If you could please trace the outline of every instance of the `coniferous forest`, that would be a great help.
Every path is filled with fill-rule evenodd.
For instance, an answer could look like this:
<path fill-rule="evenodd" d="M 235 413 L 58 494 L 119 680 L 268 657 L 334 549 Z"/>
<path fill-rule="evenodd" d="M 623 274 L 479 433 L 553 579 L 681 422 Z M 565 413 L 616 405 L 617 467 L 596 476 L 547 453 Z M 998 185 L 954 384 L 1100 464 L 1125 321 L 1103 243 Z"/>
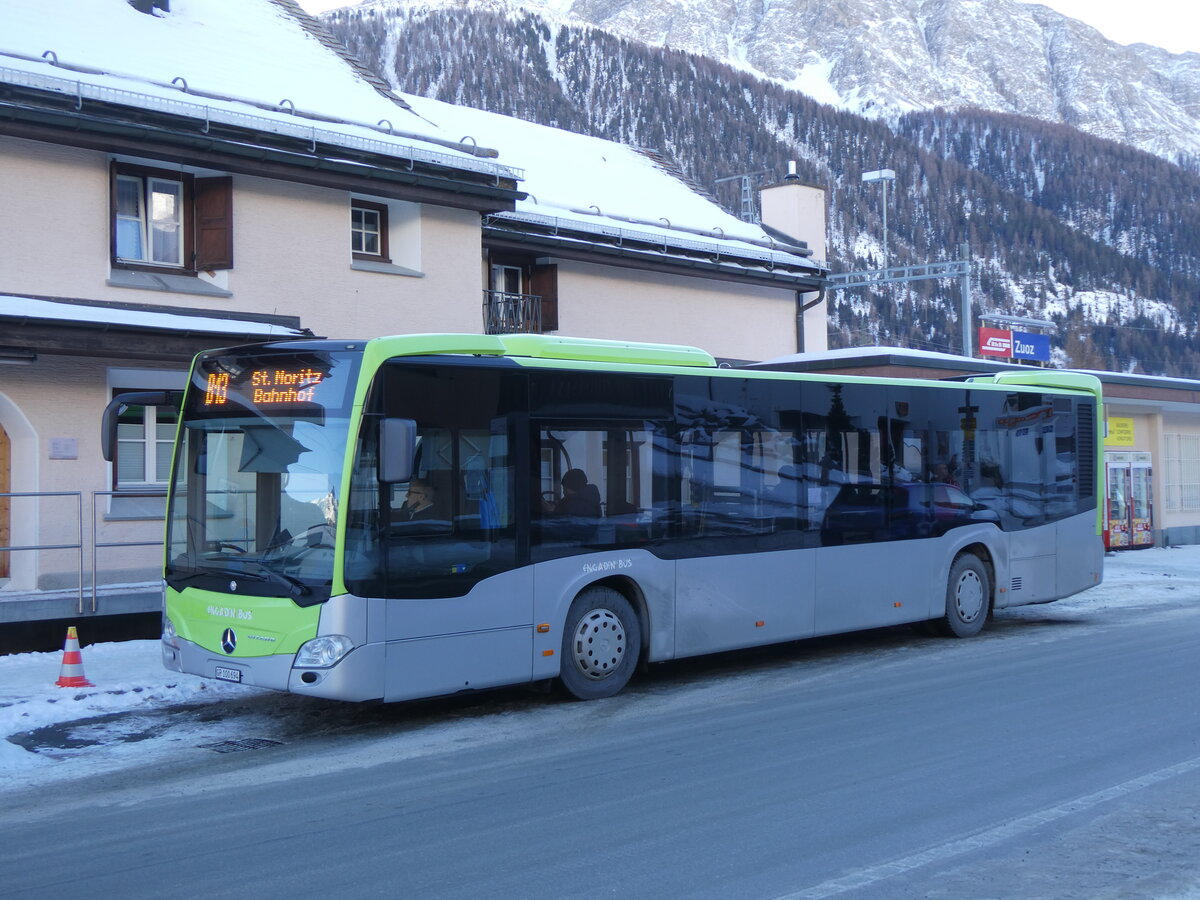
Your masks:
<path fill-rule="evenodd" d="M 683 174 L 736 214 L 740 200 L 737 182 L 716 183 L 718 178 L 763 170 L 782 175 L 792 159 L 802 180 L 828 189 L 830 263 L 835 272 L 876 268 L 882 263 L 881 194 L 860 182 L 861 173 L 882 167 L 897 171 L 888 209 L 888 263 L 897 266 L 960 258 L 963 243 L 970 249 L 974 310 L 1053 320 L 1056 363 L 1073 367 L 1200 377 L 1200 174 L 1143 152 L 1054 123 L 978 110 L 914 112 L 893 122 L 858 117 L 700 56 L 636 44 L 593 29 L 553 28 L 530 13 L 503 14 L 465 8 L 421 11 L 341 10 L 324 17 L 331 32 L 399 91 L 480 108 L 654 150 L 672 159 Z M 959 353 L 958 289 L 950 280 L 893 285 L 881 290 L 834 293 L 830 305 L 830 347 L 883 344 Z"/>

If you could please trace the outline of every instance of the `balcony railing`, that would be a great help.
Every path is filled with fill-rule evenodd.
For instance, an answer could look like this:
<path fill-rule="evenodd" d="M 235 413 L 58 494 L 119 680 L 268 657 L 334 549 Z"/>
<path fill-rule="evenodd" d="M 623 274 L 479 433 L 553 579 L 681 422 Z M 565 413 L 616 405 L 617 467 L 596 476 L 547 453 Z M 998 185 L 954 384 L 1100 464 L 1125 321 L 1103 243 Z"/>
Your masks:
<path fill-rule="evenodd" d="M 484 330 L 486 334 L 525 333 L 541 333 L 541 296 L 499 291 L 485 290 L 483 307 L 484 319 Z"/>

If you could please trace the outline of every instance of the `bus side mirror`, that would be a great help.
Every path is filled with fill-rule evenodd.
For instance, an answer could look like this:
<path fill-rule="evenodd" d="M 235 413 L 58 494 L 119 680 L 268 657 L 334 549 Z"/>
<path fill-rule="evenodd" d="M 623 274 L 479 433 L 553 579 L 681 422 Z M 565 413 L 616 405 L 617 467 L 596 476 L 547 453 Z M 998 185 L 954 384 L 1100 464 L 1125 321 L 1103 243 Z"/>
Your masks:
<path fill-rule="evenodd" d="M 416 453 L 416 437 L 417 429 L 415 420 L 396 418 L 386 418 L 381 421 L 379 436 L 379 480 L 385 483 L 408 482 L 412 477 Z"/>
<path fill-rule="evenodd" d="M 105 460 L 111 463 L 114 459 L 117 441 L 117 426 L 119 417 L 124 410 L 131 406 L 169 406 L 179 409 L 182 403 L 183 391 L 155 391 L 127 392 L 115 396 L 105 408 L 102 418 L 102 454 Z"/>

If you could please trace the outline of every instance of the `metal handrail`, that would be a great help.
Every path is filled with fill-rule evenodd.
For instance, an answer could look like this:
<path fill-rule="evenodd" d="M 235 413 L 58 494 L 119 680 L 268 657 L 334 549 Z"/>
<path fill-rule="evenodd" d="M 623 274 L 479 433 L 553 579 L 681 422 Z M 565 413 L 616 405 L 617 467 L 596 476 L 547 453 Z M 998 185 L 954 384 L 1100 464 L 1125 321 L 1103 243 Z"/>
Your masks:
<path fill-rule="evenodd" d="M 77 611 L 80 615 L 84 612 L 83 589 L 84 561 L 84 548 L 82 522 L 82 491 L 63 491 L 61 492 L 0 492 L 0 498 L 76 497 L 77 515 L 77 542 L 70 544 L 39 544 L 24 546 L 0 546 L 0 552 L 12 552 L 36 550 L 78 550 L 78 588 Z M 93 612 L 95 611 L 93 598 Z"/>
<path fill-rule="evenodd" d="M 97 600 L 98 591 L 97 570 L 97 550 L 103 548 L 154 546 L 162 547 L 163 543 L 163 538 L 153 541 L 127 541 L 101 542 L 96 540 L 97 530 L 96 518 L 97 514 L 97 498 L 104 496 L 109 497 L 126 495 L 128 492 L 112 491 L 92 491 L 91 550 L 91 612 L 95 613 L 98 607 Z M 166 497 L 168 493 L 164 490 L 159 491 L 139 491 L 137 496 L 146 497 Z"/>
<path fill-rule="evenodd" d="M 78 550 L 77 614 L 85 614 L 84 590 L 85 558 L 86 545 L 84 541 L 82 491 L 57 491 L 52 492 L 0 492 L 0 499 L 12 498 L 29 499 L 53 497 L 74 497 L 76 501 L 76 541 L 72 543 L 41 543 L 25 545 L 0 545 L 0 553 L 43 550 Z M 91 566 L 91 590 L 90 613 L 98 612 L 98 550 L 122 547 L 162 547 L 162 537 L 152 541 L 97 541 L 98 497 L 125 496 L 127 491 L 91 491 L 92 497 L 90 544 Z M 140 497 L 166 497 L 166 491 L 138 491 Z"/>

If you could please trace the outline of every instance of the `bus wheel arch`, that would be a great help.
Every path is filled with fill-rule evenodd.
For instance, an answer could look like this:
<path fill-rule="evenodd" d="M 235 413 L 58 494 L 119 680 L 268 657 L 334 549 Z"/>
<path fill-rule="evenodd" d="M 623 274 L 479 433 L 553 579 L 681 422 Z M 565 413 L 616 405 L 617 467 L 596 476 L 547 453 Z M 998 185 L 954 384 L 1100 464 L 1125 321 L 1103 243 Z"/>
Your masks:
<path fill-rule="evenodd" d="M 621 691 L 631 678 L 643 653 L 645 627 L 636 603 L 610 579 L 592 584 L 580 591 L 571 603 L 564 623 L 559 677 L 562 685 L 571 696 L 581 700 L 599 699 L 612 696 Z"/>
<path fill-rule="evenodd" d="M 651 636 L 649 608 L 644 594 L 637 582 L 628 576 L 616 575 L 598 581 L 588 587 L 596 585 L 610 587 L 622 594 L 632 607 L 640 625 L 641 641 L 639 656 L 639 664 L 645 666 L 648 662 Z"/>
<path fill-rule="evenodd" d="M 994 606 L 995 572 L 991 555 L 983 544 L 974 544 L 963 548 L 955 557 L 950 568 L 946 588 L 946 601 L 943 617 L 938 621 L 939 629 L 948 636 L 969 637 L 979 634 L 990 615 Z"/>

